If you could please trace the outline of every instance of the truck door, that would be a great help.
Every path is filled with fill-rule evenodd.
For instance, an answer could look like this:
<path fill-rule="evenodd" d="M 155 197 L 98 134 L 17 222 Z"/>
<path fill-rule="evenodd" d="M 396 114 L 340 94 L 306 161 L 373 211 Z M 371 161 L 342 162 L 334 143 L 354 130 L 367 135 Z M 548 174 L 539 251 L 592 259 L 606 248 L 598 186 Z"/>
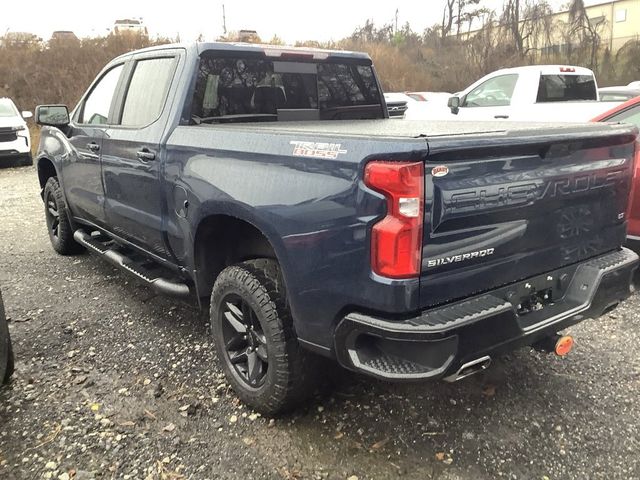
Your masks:
<path fill-rule="evenodd" d="M 117 113 L 118 122 L 107 130 L 102 149 L 103 177 L 106 198 L 105 209 L 109 229 L 115 234 L 163 258 L 167 256 L 163 224 L 163 214 L 166 209 L 162 180 L 161 145 L 170 110 L 168 99 L 170 88 L 180 56 L 176 49 L 145 54 L 135 57 L 128 68 L 130 74 L 123 98 L 123 102 Z"/>
<path fill-rule="evenodd" d="M 512 107 L 511 106 L 513 95 L 518 79 L 518 74 L 506 74 L 491 78 L 476 87 L 463 97 L 458 116 L 462 120 L 492 120 L 509 119 Z"/>
<path fill-rule="evenodd" d="M 71 154 L 63 161 L 63 178 L 67 199 L 73 215 L 98 225 L 104 225 L 105 218 L 104 209 L 104 190 L 101 173 L 100 156 L 106 129 L 111 121 L 114 101 L 123 70 L 124 65 L 120 64 L 109 69 L 96 81 L 88 94 L 84 97 L 74 115 L 68 135 L 69 141 L 74 147 Z"/>

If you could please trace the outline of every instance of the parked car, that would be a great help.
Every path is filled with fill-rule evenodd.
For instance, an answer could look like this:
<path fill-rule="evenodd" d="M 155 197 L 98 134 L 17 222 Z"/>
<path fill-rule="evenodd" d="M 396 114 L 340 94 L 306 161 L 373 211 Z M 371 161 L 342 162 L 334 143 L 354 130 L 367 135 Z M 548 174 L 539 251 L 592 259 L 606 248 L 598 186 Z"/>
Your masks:
<path fill-rule="evenodd" d="M 403 93 L 391 93 L 384 93 L 384 97 L 388 112 L 389 117 L 393 119 L 403 119 L 406 113 L 409 108 L 409 103 L 413 101 Z"/>
<path fill-rule="evenodd" d="M 613 106 L 597 102 L 599 98 L 596 80 L 592 71 L 582 67 L 547 65 L 504 69 L 491 73 L 448 100 L 449 112 L 440 118 L 447 118 L 453 115 L 456 119 L 475 120 L 496 120 L 575 122 L 587 122 L 595 116 L 607 110 Z"/>
<path fill-rule="evenodd" d="M 630 83 L 629 82 L 628 87 L 638 89 L 640 89 L 640 81 L 634 81 Z"/>
<path fill-rule="evenodd" d="M 622 247 L 637 131 L 631 126 L 588 123 L 581 125 L 390 121 L 370 57 L 361 53 L 240 44 L 208 43 L 160 46 L 121 55 L 106 66 L 69 116 L 65 105 L 38 106 L 36 120 L 43 125 L 37 159 L 47 229 L 54 250 L 65 256 L 86 248 L 162 293 L 189 297 L 209 309 L 215 348 L 227 380 L 245 403 L 268 415 L 292 408 L 309 396 L 324 369 L 322 357 L 333 359 L 346 368 L 390 381 L 459 380 L 487 368 L 495 355 L 528 345 L 566 355 L 573 341 L 557 332 L 585 319 L 599 317 L 629 296 L 631 276 L 639 256 Z"/>
<path fill-rule="evenodd" d="M 626 87 L 605 87 L 599 89 L 599 96 L 601 102 L 625 102 L 633 98 L 640 96 L 640 87 L 636 88 Z"/>
<path fill-rule="evenodd" d="M 12 347 L 4 307 L 1 290 L 0 292 L 0 384 L 8 382 L 14 370 L 14 363 Z"/>
<path fill-rule="evenodd" d="M 32 113 L 27 111 L 20 112 L 10 98 L 0 98 L 0 166 L 7 165 L 31 165 L 32 163 L 30 134 L 25 119 L 31 118 Z"/>
<path fill-rule="evenodd" d="M 636 159 L 634 181 L 628 212 L 628 232 L 627 236 L 628 244 L 636 250 L 640 250 L 640 147 Z M 640 97 L 636 97 L 626 102 L 595 118 L 593 121 L 598 122 L 621 122 L 631 124 L 640 128 Z"/>

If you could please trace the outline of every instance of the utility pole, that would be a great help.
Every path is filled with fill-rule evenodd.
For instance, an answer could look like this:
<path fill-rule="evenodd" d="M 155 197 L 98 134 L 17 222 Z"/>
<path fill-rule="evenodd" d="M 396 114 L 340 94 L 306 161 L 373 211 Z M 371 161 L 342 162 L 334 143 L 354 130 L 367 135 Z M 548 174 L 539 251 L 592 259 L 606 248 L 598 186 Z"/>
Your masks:
<path fill-rule="evenodd" d="M 399 10 L 397 7 L 395 14 L 395 32 L 397 35 L 398 29 L 398 18 Z"/>
<path fill-rule="evenodd" d="M 225 6 L 223 2 L 222 7 L 223 24 L 223 28 L 224 36 L 226 36 L 227 35 L 226 20 Z"/>

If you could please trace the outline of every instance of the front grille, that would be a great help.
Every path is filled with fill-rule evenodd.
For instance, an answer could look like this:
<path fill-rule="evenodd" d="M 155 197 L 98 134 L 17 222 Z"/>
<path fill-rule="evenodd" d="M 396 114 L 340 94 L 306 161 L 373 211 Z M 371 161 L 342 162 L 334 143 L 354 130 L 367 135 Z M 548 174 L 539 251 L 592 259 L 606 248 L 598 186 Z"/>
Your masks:
<path fill-rule="evenodd" d="M 7 130 L 3 129 L 0 129 L 0 142 L 11 142 L 16 140 L 17 138 L 17 133 L 14 131 Z"/>

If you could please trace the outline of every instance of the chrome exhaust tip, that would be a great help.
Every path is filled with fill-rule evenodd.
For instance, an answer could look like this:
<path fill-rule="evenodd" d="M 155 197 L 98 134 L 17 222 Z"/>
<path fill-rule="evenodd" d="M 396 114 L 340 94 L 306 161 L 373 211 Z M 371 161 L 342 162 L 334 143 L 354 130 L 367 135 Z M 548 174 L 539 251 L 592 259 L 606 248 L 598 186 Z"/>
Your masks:
<path fill-rule="evenodd" d="M 491 362 L 491 358 L 487 355 L 464 364 L 453 374 L 444 378 L 444 380 L 451 383 L 456 382 L 470 376 L 485 370 L 490 366 Z"/>

